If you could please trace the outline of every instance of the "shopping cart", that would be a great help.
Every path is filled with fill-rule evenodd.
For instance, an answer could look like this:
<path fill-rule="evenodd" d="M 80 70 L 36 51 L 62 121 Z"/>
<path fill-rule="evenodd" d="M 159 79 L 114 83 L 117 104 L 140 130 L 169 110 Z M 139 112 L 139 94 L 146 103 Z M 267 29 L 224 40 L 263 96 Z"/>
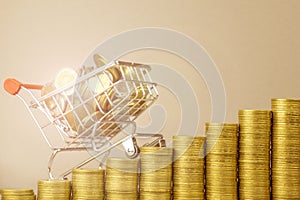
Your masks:
<path fill-rule="evenodd" d="M 95 67 L 82 67 L 76 79 L 49 92 L 41 95 L 41 91 L 45 90 L 45 86 L 30 84 L 24 84 L 12 78 L 8 79 L 4 82 L 4 87 L 7 92 L 20 98 L 26 106 L 40 130 L 43 137 L 52 151 L 51 155 L 48 162 L 48 168 L 49 178 L 53 179 L 57 178 L 62 179 L 71 173 L 73 169 L 82 167 L 97 158 L 102 157 L 101 163 L 103 163 L 111 150 L 116 147 L 122 145 L 126 154 L 129 158 L 133 158 L 139 155 L 139 147 L 136 139 L 143 138 L 150 138 L 151 142 L 144 144 L 144 146 L 165 146 L 165 142 L 162 134 L 136 133 L 136 126 L 135 119 L 149 107 L 151 106 L 158 97 L 158 91 L 156 85 L 151 79 L 149 73 L 151 67 L 147 65 L 118 61 L 113 61 L 99 68 Z M 84 151 L 91 150 L 95 153 L 85 160 L 66 171 L 57 177 L 54 177 L 52 170 L 54 160 L 58 153 L 68 151 Z"/>

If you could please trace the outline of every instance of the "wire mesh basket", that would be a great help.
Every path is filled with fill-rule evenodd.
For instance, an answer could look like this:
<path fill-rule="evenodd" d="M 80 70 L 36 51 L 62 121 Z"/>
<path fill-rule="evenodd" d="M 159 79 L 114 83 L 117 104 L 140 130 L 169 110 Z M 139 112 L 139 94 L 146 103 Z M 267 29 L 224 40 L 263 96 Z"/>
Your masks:
<path fill-rule="evenodd" d="M 78 73 L 78 77 L 68 83 L 56 88 L 52 85 L 43 85 L 24 84 L 14 79 L 9 78 L 5 81 L 4 86 L 5 90 L 10 94 L 18 96 L 23 102 L 29 111 L 52 152 L 48 163 L 49 177 L 53 180 L 52 167 L 53 161 L 57 153 L 64 151 L 71 151 L 91 149 L 97 153 L 60 175 L 59 178 L 65 178 L 75 168 L 81 167 L 119 145 L 123 144 L 126 154 L 132 158 L 137 156 L 139 152 L 136 137 L 149 138 L 155 138 L 155 140 L 147 145 L 155 146 L 156 145 L 165 146 L 162 135 L 156 134 L 136 133 L 136 125 L 134 120 L 149 107 L 151 106 L 158 97 L 158 91 L 156 85 L 151 79 L 149 72 L 152 68 L 148 65 L 119 61 L 113 61 L 101 67 L 82 67 Z"/>

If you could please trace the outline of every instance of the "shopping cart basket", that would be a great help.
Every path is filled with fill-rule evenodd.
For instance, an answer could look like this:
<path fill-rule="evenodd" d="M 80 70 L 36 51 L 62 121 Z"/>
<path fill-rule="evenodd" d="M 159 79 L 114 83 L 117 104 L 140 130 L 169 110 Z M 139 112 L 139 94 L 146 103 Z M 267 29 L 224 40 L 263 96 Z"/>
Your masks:
<path fill-rule="evenodd" d="M 4 87 L 7 92 L 20 98 L 23 102 L 32 116 L 40 131 L 43 137 L 52 151 L 51 155 L 48 162 L 48 171 L 50 179 L 59 178 L 64 178 L 71 173 L 73 169 L 82 167 L 97 158 L 107 156 L 110 150 L 122 144 L 128 157 L 133 158 L 139 154 L 139 147 L 135 138 L 153 138 L 153 141 L 143 145 L 148 146 L 166 146 L 162 134 L 136 133 L 136 126 L 135 119 L 144 111 L 153 104 L 158 97 L 158 91 L 156 85 L 151 79 L 149 73 L 151 67 L 147 65 L 118 61 L 113 61 L 99 68 L 93 67 L 82 67 L 77 78 L 74 80 L 45 94 L 40 94 L 46 87 L 41 85 L 28 84 L 24 84 L 12 78 L 7 79 L 4 83 Z M 91 149 L 95 154 L 61 174 L 60 176 L 54 178 L 52 167 L 54 159 L 59 152 L 72 151 L 81 151 Z"/>

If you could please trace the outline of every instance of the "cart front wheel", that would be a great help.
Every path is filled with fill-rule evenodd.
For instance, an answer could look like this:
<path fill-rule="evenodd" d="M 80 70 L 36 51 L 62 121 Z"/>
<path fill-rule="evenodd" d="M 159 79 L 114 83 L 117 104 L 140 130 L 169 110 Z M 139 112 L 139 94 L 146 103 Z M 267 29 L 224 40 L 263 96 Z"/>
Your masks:
<path fill-rule="evenodd" d="M 127 157 L 131 159 L 133 159 L 137 157 L 139 155 L 140 151 L 139 147 L 135 144 L 133 147 L 134 148 L 130 148 L 126 149 L 126 153 L 125 151 Z"/>

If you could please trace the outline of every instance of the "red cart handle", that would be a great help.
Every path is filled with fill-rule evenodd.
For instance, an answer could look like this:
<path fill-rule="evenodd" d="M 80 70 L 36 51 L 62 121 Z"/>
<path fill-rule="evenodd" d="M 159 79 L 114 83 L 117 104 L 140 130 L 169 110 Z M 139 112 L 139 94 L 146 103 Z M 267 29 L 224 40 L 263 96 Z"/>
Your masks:
<path fill-rule="evenodd" d="M 4 85 L 4 89 L 9 93 L 13 95 L 19 94 L 17 93 L 20 91 L 21 87 L 24 87 L 28 89 L 35 89 L 40 90 L 44 87 L 42 85 L 28 84 L 24 84 L 15 79 L 11 78 L 9 78 L 5 80 Z"/>

